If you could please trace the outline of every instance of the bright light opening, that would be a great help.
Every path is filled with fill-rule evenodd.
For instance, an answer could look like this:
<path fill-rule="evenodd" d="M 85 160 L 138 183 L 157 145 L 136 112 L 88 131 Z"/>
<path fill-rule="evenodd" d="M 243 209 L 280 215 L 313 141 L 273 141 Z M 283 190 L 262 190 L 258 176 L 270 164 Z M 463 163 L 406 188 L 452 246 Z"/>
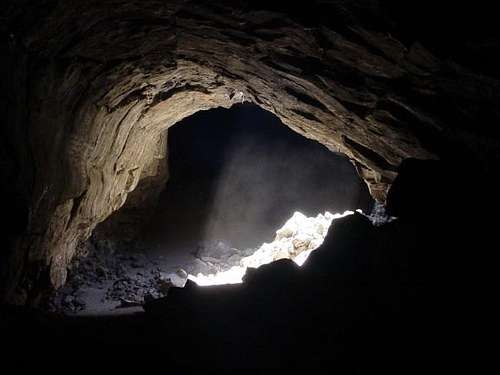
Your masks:
<path fill-rule="evenodd" d="M 246 257 L 241 258 L 238 266 L 233 266 L 228 270 L 212 274 L 205 275 L 201 273 L 195 275 L 188 275 L 188 279 L 193 281 L 200 286 L 231 284 L 242 283 L 247 268 L 257 268 L 265 264 L 282 259 L 290 259 L 300 266 L 304 264 L 311 253 L 320 246 L 323 242 L 333 221 L 340 218 L 353 214 L 353 211 L 346 211 L 341 214 L 332 214 L 328 211 L 315 217 L 307 217 L 299 212 L 295 212 L 291 218 L 277 231 L 273 242 L 269 243 L 265 243 L 251 255 Z"/>

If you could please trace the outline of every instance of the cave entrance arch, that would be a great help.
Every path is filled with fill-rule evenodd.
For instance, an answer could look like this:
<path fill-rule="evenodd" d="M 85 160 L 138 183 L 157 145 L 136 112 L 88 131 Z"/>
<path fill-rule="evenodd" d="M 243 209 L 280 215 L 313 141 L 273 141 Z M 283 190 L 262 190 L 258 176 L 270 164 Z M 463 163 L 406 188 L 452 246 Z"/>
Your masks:
<path fill-rule="evenodd" d="M 168 129 L 168 135 L 162 134 L 165 158 L 158 159 L 157 171 L 162 172 L 156 179 L 143 178 L 123 206 L 97 227 L 91 240 L 86 246 L 90 253 L 90 260 L 77 260 L 69 278 L 70 288 L 64 288 L 59 295 L 73 295 L 79 286 L 74 283 L 75 278 L 93 287 L 81 289 L 80 300 L 92 310 L 107 309 L 113 302 L 142 300 L 149 292 L 159 297 L 160 279 L 172 281 L 175 286 L 182 286 L 187 276 L 200 285 L 222 284 L 240 282 L 247 267 L 256 267 L 274 260 L 285 258 L 293 259 L 300 265 L 310 252 L 320 245 L 335 215 L 357 209 L 369 212 L 373 203 L 367 188 L 359 177 L 352 162 L 343 155 L 333 153 L 317 142 L 307 139 L 286 127 L 277 117 L 253 104 L 236 104 L 229 109 L 220 108 L 196 113 Z M 98 299 L 106 301 L 102 306 L 91 305 Z M 105 269 L 98 278 L 94 274 L 101 268 Z M 187 272 L 183 275 L 177 273 L 181 269 Z"/>
<path fill-rule="evenodd" d="M 90 236 L 96 226 L 129 201 L 145 179 L 154 180 L 162 148 L 159 140 L 166 129 L 199 111 L 219 107 L 228 108 L 237 103 L 251 102 L 279 117 L 283 123 L 299 134 L 322 143 L 331 151 L 344 153 L 353 161 L 359 174 L 367 184 L 373 197 L 382 202 L 402 160 L 407 157 L 430 158 L 435 154 L 421 143 L 417 125 L 425 121 L 411 105 L 415 92 L 404 93 L 396 88 L 403 74 L 400 67 L 374 53 L 366 44 L 358 45 L 359 37 L 337 35 L 327 28 L 314 33 L 289 19 L 266 29 L 282 18 L 275 15 L 263 22 L 253 18 L 242 24 L 234 23 L 246 37 L 229 35 L 226 28 L 216 31 L 220 25 L 216 13 L 210 15 L 216 25 L 209 39 L 199 19 L 190 17 L 188 12 L 173 12 L 174 21 L 152 33 L 134 27 L 119 29 L 123 43 L 106 44 L 107 38 L 98 29 L 87 39 L 85 30 L 75 30 L 74 40 L 79 42 L 69 50 L 57 48 L 68 41 L 58 39 L 70 34 L 57 32 L 52 27 L 42 28 L 30 54 L 24 59 L 25 49 L 10 54 L 9 62 L 18 74 L 9 75 L 6 92 L 12 92 L 13 104 L 9 125 L 14 143 L 22 144 L 18 159 L 10 164 L 22 166 L 15 182 L 22 187 L 28 223 L 13 242 L 13 250 L 8 252 L 7 268 L 14 271 L 6 277 L 1 293 L 17 303 L 38 303 L 44 292 L 64 285 L 68 266 L 76 252 L 79 244 Z M 101 24 L 115 24 L 119 19 L 128 20 L 129 15 L 120 13 L 112 20 L 103 19 Z M 66 17 L 59 30 L 71 30 L 76 20 Z M 37 109 L 27 117 L 21 103 L 32 103 Z M 78 24 L 86 24 L 85 18 L 78 16 Z M 37 71 L 29 72 L 29 66 L 38 66 Z M 106 18 L 109 12 L 96 12 Z M 357 63 L 363 60 L 369 61 L 369 65 Z M 34 82 L 30 76 L 41 77 Z"/>
<path fill-rule="evenodd" d="M 359 178 L 352 163 L 345 157 L 331 152 L 318 143 L 307 139 L 285 127 L 277 117 L 255 105 L 247 103 L 235 105 L 229 109 L 220 108 L 197 113 L 168 129 L 169 179 L 159 201 L 159 212 L 148 227 L 151 233 L 154 226 L 157 234 L 186 241 L 194 239 L 212 241 L 223 240 L 240 249 L 254 247 L 273 238 L 275 231 L 297 210 L 310 217 L 327 210 L 334 213 L 357 209 L 369 212 L 371 201 L 366 185 Z"/>
<path fill-rule="evenodd" d="M 33 184 L 33 205 L 26 241 L 19 241 L 10 268 L 19 270 L 8 281 L 7 294 L 20 301 L 32 300 L 34 304 L 38 303 L 44 291 L 61 287 L 65 283 L 69 264 L 78 250 L 78 245 L 90 237 L 96 226 L 118 209 L 143 207 L 143 197 L 154 197 L 154 193 L 143 194 L 144 188 L 157 186 L 156 180 L 162 178 L 161 162 L 165 157 L 166 130 L 180 121 L 198 112 L 220 107 L 229 108 L 236 104 L 248 102 L 274 114 L 288 127 L 302 136 L 319 142 L 331 151 L 346 154 L 353 162 L 358 173 L 368 185 L 371 196 L 382 202 L 400 159 L 396 154 L 378 155 L 373 149 L 384 149 L 383 141 L 370 130 L 371 124 L 355 125 L 355 117 L 325 89 L 299 77 L 285 77 L 272 66 L 253 66 L 253 61 L 232 65 L 232 74 L 217 66 L 180 58 L 174 65 L 160 68 L 147 74 L 139 70 L 131 73 L 121 65 L 110 68 L 115 73 L 100 84 L 90 84 L 83 98 L 79 92 L 79 104 L 71 113 L 46 126 L 50 129 L 58 129 L 63 136 L 46 138 L 36 151 L 40 167 L 35 169 L 35 182 L 54 181 L 49 192 L 46 184 Z M 52 111 L 44 114 L 42 105 L 42 117 L 32 131 L 44 132 L 45 117 L 52 118 Z M 239 79 L 245 67 L 263 73 L 248 79 Z M 84 66 L 74 67 L 73 77 L 84 79 Z M 53 92 L 45 97 L 72 98 L 68 93 Z M 18 265 L 25 255 L 29 261 Z M 68 77 L 61 77 L 63 84 Z"/>

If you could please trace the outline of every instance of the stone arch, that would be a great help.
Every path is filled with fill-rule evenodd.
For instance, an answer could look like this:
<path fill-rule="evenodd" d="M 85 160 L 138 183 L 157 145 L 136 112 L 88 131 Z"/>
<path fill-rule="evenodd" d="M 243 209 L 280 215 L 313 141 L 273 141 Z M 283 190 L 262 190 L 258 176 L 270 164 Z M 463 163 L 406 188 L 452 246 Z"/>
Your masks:
<path fill-rule="evenodd" d="M 3 45 L 12 74 L 6 81 L 5 88 L 10 91 L 7 132 L 11 141 L 24 144 L 8 163 L 20 167 L 15 183 L 25 186 L 24 200 L 29 212 L 28 225 L 16 242 L 10 267 L 20 269 L 7 283 L 6 293 L 24 301 L 41 295 L 36 287 L 59 287 L 65 282 L 67 265 L 73 256 L 78 242 L 88 237 L 96 225 L 122 206 L 127 197 L 148 174 L 157 159 L 159 136 L 172 125 L 197 111 L 249 101 L 273 113 L 295 131 L 349 157 L 377 200 L 382 201 L 401 161 L 409 157 L 421 159 L 436 158 L 441 154 L 439 144 L 449 122 L 456 118 L 454 112 L 465 103 L 474 103 L 467 115 L 473 119 L 487 105 L 499 99 L 498 83 L 441 60 L 416 41 L 408 46 L 384 30 L 384 18 L 378 4 L 372 4 L 361 10 L 383 23 L 379 31 L 365 27 L 359 4 L 350 8 L 335 1 L 328 5 L 332 15 L 346 15 L 349 26 L 320 23 L 314 26 L 285 12 L 233 7 L 227 3 L 134 1 L 56 3 L 42 11 L 34 6 L 31 13 L 40 15 L 36 24 L 37 32 L 9 33 Z M 30 21 L 11 9 L 11 18 L 26 24 Z M 457 91 L 455 81 L 468 79 L 467 89 Z M 437 99 L 441 106 L 439 116 L 434 105 Z"/>

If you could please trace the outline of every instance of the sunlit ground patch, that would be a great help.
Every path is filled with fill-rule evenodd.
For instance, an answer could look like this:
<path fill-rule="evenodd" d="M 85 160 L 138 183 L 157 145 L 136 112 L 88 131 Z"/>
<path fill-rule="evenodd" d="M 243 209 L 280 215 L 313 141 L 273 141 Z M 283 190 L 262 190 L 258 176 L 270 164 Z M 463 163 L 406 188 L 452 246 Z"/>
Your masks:
<path fill-rule="evenodd" d="M 206 274 L 188 275 L 188 279 L 193 281 L 200 286 L 231 284 L 241 283 L 246 272 L 247 268 L 256 268 L 280 259 L 290 259 L 300 266 L 304 264 L 311 253 L 320 246 L 323 242 L 333 221 L 346 216 L 353 214 L 353 211 L 346 211 L 341 214 L 332 214 L 328 211 L 315 217 L 307 217 L 299 212 L 295 212 L 291 218 L 277 231 L 273 242 L 269 243 L 265 243 L 256 250 L 252 255 L 241 258 L 239 266 L 234 266 L 227 270 L 212 274 Z"/>

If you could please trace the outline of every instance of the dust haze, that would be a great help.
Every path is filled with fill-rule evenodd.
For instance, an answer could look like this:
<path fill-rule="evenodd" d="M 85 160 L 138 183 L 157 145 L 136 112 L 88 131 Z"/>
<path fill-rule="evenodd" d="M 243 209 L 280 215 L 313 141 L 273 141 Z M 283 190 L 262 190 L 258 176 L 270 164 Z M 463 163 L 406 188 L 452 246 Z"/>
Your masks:
<path fill-rule="evenodd" d="M 356 209 L 369 210 L 372 203 L 365 184 L 358 177 L 352 164 L 344 157 L 331 152 L 319 143 L 307 139 L 286 127 L 273 115 L 255 106 L 249 105 L 238 105 L 228 110 L 219 109 L 197 114 L 184 123 L 175 125 L 169 132 L 169 144 L 171 177 L 162 199 L 161 209 L 155 222 L 168 223 L 174 218 L 175 227 L 168 230 L 160 226 L 165 236 L 182 236 L 194 241 L 222 240 L 237 248 L 258 247 L 263 242 L 272 241 L 275 231 L 297 210 L 308 216 L 314 216 L 327 210 L 333 213 Z"/>

